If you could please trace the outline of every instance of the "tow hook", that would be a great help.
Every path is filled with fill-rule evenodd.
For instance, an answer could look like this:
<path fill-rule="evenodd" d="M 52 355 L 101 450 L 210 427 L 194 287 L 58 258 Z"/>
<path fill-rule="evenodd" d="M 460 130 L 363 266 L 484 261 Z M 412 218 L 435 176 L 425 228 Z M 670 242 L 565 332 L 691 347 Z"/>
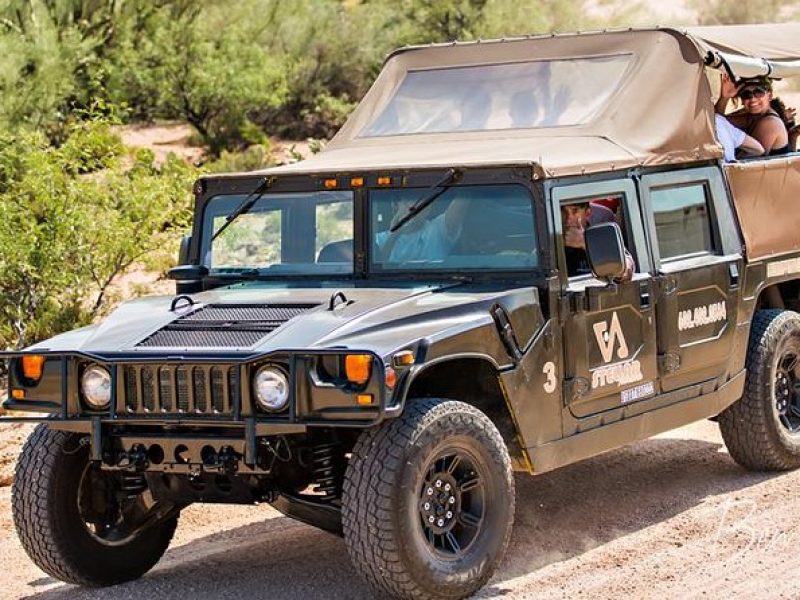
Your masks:
<path fill-rule="evenodd" d="M 127 452 L 121 452 L 118 456 L 116 464 L 116 468 L 123 469 L 135 470 L 137 471 L 146 469 L 148 465 L 148 461 L 147 452 L 144 446 L 140 444 L 136 444 Z"/>
<path fill-rule="evenodd" d="M 218 453 L 212 452 L 203 452 L 203 470 L 215 470 L 226 473 L 233 474 L 238 470 L 238 464 L 241 457 L 229 446 L 223 446 Z"/>

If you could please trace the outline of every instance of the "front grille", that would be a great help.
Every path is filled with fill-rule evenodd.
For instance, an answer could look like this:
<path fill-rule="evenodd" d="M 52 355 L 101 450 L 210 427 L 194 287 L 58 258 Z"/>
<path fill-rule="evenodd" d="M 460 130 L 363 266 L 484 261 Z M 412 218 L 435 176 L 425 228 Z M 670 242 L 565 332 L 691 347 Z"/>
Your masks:
<path fill-rule="evenodd" d="M 233 366 L 203 365 L 160 366 L 155 365 L 126 365 L 123 371 L 125 396 L 124 405 L 128 414 L 176 414 L 227 415 L 232 414 L 234 403 L 238 400 L 240 391 L 238 368 Z"/>
<path fill-rule="evenodd" d="M 160 330 L 138 343 L 138 347 L 206 347 L 210 348 L 251 347 L 292 318 L 318 306 L 313 304 L 298 304 L 294 305 L 211 305 L 202 307 L 190 314 L 178 318 Z"/>

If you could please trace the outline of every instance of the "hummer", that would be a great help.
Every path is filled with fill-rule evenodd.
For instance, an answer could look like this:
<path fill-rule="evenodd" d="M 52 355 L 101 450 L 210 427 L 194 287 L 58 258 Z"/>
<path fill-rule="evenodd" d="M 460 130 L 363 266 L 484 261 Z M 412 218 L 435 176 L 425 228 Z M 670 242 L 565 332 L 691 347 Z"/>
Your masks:
<path fill-rule="evenodd" d="M 714 86 L 721 70 L 733 78 L 800 74 L 800 25 L 610 31 L 406 48 L 391 54 L 372 88 L 326 150 L 306 161 L 260 172 L 206 176 L 195 183 L 194 227 L 182 243 L 174 296 L 141 298 L 123 304 L 104 321 L 10 353 L 8 410 L 41 414 L 4 419 L 40 421 L 20 455 L 13 488 L 14 521 L 24 548 L 40 569 L 66 582 L 100 587 L 140 577 L 158 561 L 170 542 L 182 509 L 193 503 L 270 503 L 284 514 L 343 536 L 357 571 L 377 589 L 400 598 L 460 598 L 472 594 L 490 578 L 508 545 L 515 509 L 513 471 L 538 474 L 697 420 L 717 419 L 732 458 L 749 469 L 788 470 L 800 465 L 800 211 L 800 155 L 724 164 L 714 130 Z M 567 246 L 564 215 L 577 211 L 607 215 Z M 566 254 L 577 251 L 587 266 L 571 268 Z M 627 256 L 636 265 L 626 277 Z"/>

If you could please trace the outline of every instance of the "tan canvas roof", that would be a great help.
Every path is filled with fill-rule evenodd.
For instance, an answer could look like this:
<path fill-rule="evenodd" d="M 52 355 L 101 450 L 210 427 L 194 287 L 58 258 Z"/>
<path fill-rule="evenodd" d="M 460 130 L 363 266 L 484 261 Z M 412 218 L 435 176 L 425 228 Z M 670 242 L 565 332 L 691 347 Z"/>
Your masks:
<path fill-rule="evenodd" d="M 725 61 L 737 77 L 750 77 L 758 75 L 769 75 L 775 77 L 787 77 L 800 75 L 800 22 L 768 25 L 742 25 L 695 27 L 686 28 L 685 32 L 693 38 L 702 51 L 718 56 Z"/>
<path fill-rule="evenodd" d="M 378 78 L 346 123 L 324 151 L 306 161 L 265 171 L 265 173 L 344 173 L 396 169 L 491 165 L 532 165 L 546 177 L 719 158 L 722 153 L 714 135 L 712 96 L 703 64 L 709 51 L 741 59 L 766 59 L 787 64 L 800 56 L 800 24 L 727 27 L 701 27 L 684 30 L 670 29 L 631 30 L 548 36 L 474 43 L 456 43 L 403 49 L 390 56 Z M 618 80 L 614 80 L 610 96 L 588 118 L 563 125 L 456 131 L 428 130 L 410 135 L 370 134 L 408 75 L 438 69 L 461 69 L 479 66 L 528 64 L 532 61 L 608 60 L 624 56 L 626 68 Z M 587 92 L 581 77 L 575 77 L 570 89 L 579 96 Z M 564 102 L 556 90 L 550 90 L 552 103 Z"/>

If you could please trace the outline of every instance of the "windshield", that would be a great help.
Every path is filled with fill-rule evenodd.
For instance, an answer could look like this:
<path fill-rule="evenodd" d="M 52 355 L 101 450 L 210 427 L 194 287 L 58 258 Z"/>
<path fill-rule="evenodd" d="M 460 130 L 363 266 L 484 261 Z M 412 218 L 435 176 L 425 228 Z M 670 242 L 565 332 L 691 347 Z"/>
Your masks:
<path fill-rule="evenodd" d="M 630 54 L 602 57 L 531 61 L 503 64 L 409 71 L 379 116 L 361 133 L 361 137 L 389 136 L 408 134 L 554 127 L 584 124 L 603 108 L 619 85 L 631 59 Z"/>
<path fill-rule="evenodd" d="M 267 275 L 351 274 L 353 270 L 353 193 L 348 191 L 266 194 L 255 203 L 250 211 L 239 216 L 212 242 L 211 233 L 219 229 L 227 218 L 245 199 L 246 195 L 223 195 L 212 198 L 207 204 L 204 215 L 203 263 L 212 274 L 239 273 L 244 272 Z"/>
<path fill-rule="evenodd" d="M 370 195 L 371 271 L 414 270 L 470 271 L 527 269 L 538 266 L 538 259 L 532 198 L 527 188 L 517 185 L 494 185 L 490 186 L 461 186 L 448 189 L 431 204 L 394 232 L 389 231 L 390 225 L 398 215 L 407 213 L 408 207 L 417 201 L 424 190 L 420 189 L 373 190 Z"/>

